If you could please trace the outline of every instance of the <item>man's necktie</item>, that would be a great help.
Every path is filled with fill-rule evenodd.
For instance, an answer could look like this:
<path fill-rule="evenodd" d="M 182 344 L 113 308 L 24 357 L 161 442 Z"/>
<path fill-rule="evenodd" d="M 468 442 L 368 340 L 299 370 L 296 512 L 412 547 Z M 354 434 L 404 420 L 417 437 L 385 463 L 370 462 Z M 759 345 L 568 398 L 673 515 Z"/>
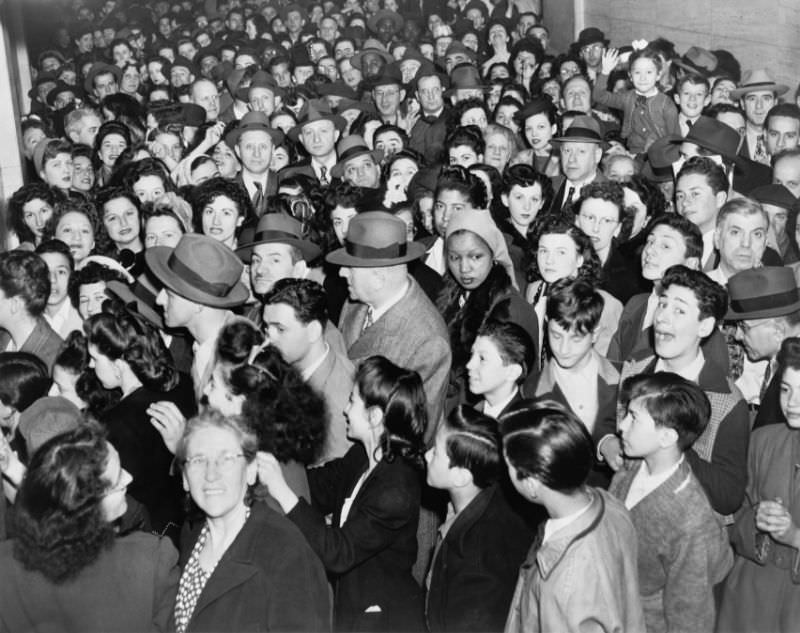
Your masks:
<path fill-rule="evenodd" d="M 572 185 L 568 185 L 563 204 L 562 205 L 562 210 L 568 209 L 571 204 L 573 196 L 576 188 Z"/>
<path fill-rule="evenodd" d="M 769 361 L 765 370 L 763 381 L 760 390 L 759 399 L 761 404 L 763 404 L 767 390 L 769 386 L 772 376 L 772 363 Z"/>
<path fill-rule="evenodd" d="M 371 307 L 369 307 L 366 312 L 366 313 L 362 327 L 362 334 L 366 330 L 373 325 L 373 312 Z"/>
<path fill-rule="evenodd" d="M 324 185 L 328 185 L 329 184 L 329 180 L 327 176 L 327 167 L 325 166 L 321 166 L 320 169 L 320 174 L 319 181 L 320 179 L 320 184 Z"/>
<path fill-rule="evenodd" d="M 261 183 L 256 182 L 255 185 L 256 190 L 253 196 L 252 201 L 254 209 L 256 215 L 260 217 L 262 214 L 261 208 L 263 204 L 264 198 L 263 188 Z"/>

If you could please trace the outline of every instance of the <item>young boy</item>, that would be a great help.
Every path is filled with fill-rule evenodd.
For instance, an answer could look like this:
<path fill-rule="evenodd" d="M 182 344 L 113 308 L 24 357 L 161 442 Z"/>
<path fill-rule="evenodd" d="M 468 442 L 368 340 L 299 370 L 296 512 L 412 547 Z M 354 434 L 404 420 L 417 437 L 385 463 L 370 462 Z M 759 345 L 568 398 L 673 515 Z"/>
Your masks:
<path fill-rule="evenodd" d="M 594 350 L 594 344 L 603 307 L 603 298 L 588 282 L 576 279 L 555 282 L 548 298 L 546 317 L 549 358 L 544 364 L 535 389 L 535 397 L 559 402 L 571 411 L 586 427 L 595 442 L 616 430 L 616 408 L 619 374 L 611 363 Z M 589 484 L 604 488 L 608 486 L 612 473 L 606 465 L 598 462 L 590 473 Z"/>
<path fill-rule="evenodd" d="M 506 495 L 515 493 L 506 491 L 499 483 L 505 469 L 498 442 L 496 421 L 465 405 L 459 405 L 437 431 L 434 444 L 426 453 L 427 483 L 434 488 L 447 491 L 450 501 L 447 519 L 439 529 L 441 538 L 434 554 L 427 580 L 426 617 L 429 631 L 503 631 L 519 569 L 532 542 L 534 533 L 526 522 L 509 504 Z"/>
<path fill-rule="evenodd" d="M 658 305 L 655 311 L 653 329 L 656 355 L 637 361 L 625 362 L 621 372 L 621 380 L 639 374 L 649 375 L 661 371 L 669 371 L 695 383 L 705 392 L 711 403 L 711 414 L 708 424 L 695 443 L 686 453 L 687 459 L 707 494 L 714 510 L 728 520 L 743 502 L 747 477 L 747 453 L 750 430 L 749 414 L 745 401 L 722 367 L 701 348 L 701 342 L 710 336 L 726 313 L 728 300 L 726 290 L 701 272 L 678 265 L 667 270 L 662 279 Z M 622 468 L 621 444 L 617 438 L 608 435 L 599 442 L 598 451 L 614 470 Z"/>
<path fill-rule="evenodd" d="M 712 631 L 715 622 L 714 585 L 723 580 L 733 565 L 733 555 L 725 530 L 713 512 L 703 488 L 695 476 L 684 454 L 705 429 L 711 414 L 711 404 L 699 386 L 673 373 L 658 372 L 653 374 L 634 376 L 624 381 L 622 399 L 626 406 L 626 413 L 619 425 L 625 456 L 634 460 L 630 468 L 621 470 L 614 476 L 609 491 L 623 502 L 630 512 L 637 533 L 639 583 L 648 631 Z"/>
<path fill-rule="evenodd" d="M 469 391 L 474 395 L 482 397 L 482 401 L 478 403 L 477 408 L 487 415 L 496 418 L 514 406 L 522 397 L 520 390 L 536 360 L 533 343 L 527 332 L 520 326 L 512 322 L 503 322 L 490 320 L 480 328 L 472 347 L 470 360 L 467 365 Z"/>
<path fill-rule="evenodd" d="M 686 136 L 692 126 L 701 115 L 704 108 L 710 104 L 710 86 L 707 79 L 696 74 L 689 73 L 679 80 L 675 88 L 674 100 L 679 109 L 678 119 L 681 136 Z"/>

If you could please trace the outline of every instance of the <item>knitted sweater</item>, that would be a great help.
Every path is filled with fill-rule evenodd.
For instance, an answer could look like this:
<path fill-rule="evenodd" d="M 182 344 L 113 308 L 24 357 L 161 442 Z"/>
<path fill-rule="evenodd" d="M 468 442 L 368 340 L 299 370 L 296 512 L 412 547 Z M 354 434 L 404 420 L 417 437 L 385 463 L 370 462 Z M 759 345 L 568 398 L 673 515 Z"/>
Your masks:
<path fill-rule="evenodd" d="M 669 478 L 630 509 L 631 518 L 637 533 L 638 549 L 638 570 L 642 600 L 648 633 L 685 632 L 698 633 L 713 630 L 715 618 L 713 587 L 724 578 L 733 565 L 733 554 L 724 528 L 715 516 L 703 489 L 685 459 Z M 631 468 L 619 471 L 613 478 L 609 492 L 624 502 L 641 463 L 638 459 Z"/>

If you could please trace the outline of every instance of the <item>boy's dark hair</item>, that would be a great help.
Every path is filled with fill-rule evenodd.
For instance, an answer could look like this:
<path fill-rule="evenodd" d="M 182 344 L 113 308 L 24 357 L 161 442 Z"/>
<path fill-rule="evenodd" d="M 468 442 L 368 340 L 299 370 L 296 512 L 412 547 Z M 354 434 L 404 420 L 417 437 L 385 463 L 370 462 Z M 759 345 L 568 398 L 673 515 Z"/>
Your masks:
<path fill-rule="evenodd" d="M 677 81 L 675 88 L 676 93 L 680 92 L 680 91 L 687 82 L 693 85 L 704 85 L 709 93 L 711 89 L 708 79 L 694 73 L 688 73 Z"/>
<path fill-rule="evenodd" d="M 624 190 L 621 183 L 614 181 L 596 181 L 582 187 L 580 197 L 574 204 L 574 209 L 579 213 L 584 202 L 588 199 L 595 198 L 610 202 L 616 206 L 618 210 L 618 219 L 621 223 L 625 218 L 626 214 L 624 199 Z"/>
<path fill-rule="evenodd" d="M 682 177 L 689 175 L 700 175 L 705 177 L 707 183 L 711 188 L 715 195 L 720 192 L 727 192 L 729 188 L 729 184 L 724 170 L 719 165 L 709 158 L 700 156 L 693 156 L 686 161 L 678 173 L 675 179 L 676 185 Z"/>
<path fill-rule="evenodd" d="M 53 239 L 42 242 L 36 247 L 35 252 L 40 255 L 46 253 L 57 253 L 63 255 L 67 261 L 69 269 L 71 273 L 74 271 L 74 259 L 68 245 L 59 239 Z"/>
<path fill-rule="evenodd" d="M 664 427 L 674 429 L 678 437 L 677 444 L 681 451 L 686 451 L 705 430 L 711 414 L 711 405 L 704 391 L 696 384 L 676 374 L 669 372 L 657 372 L 653 374 L 641 374 L 629 377 L 622 383 L 621 400 L 626 409 L 633 399 L 643 398 L 643 405 L 658 427 Z"/>
<path fill-rule="evenodd" d="M 446 451 L 452 467 L 464 468 L 470 471 L 476 487 L 483 489 L 496 482 L 503 472 L 503 461 L 500 454 L 497 421 L 467 405 L 459 405 L 448 416 L 444 426 L 447 432 Z"/>
<path fill-rule="evenodd" d="M 604 305 L 604 299 L 591 283 L 579 279 L 563 279 L 556 282 L 552 285 L 548 297 L 546 309 L 546 320 L 553 320 L 566 331 L 574 331 L 583 337 L 595 331 L 599 324 Z"/>
<path fill-rule="evenodd" d="M 666 270 L 661 281 L 662 294 L 672 285 L 680 286 L 691 290 L 697 299 L 699 311 L 699 319 L 705 319 L 711 317 L 717 322 L 722 320 L 727 310 L 728 300 L 727 290 L 703 272 L 691 269 L 682 265 L 675 265 Z"/>
<path fill-rule="evenodd" d="M 737 113 L 744 117 L 746 116 L 744 110 L 737 105 L 729 103 L 720 102 L 707 108 L 703 111 L 703 115 L 714 119 L 718 119 L 719 115 L 725 113 Z"/>
<path fill-rule="evenodd" d="M 529 371 L 533 368 L 536 357 L 535 350 L 535 344 L 528 333 L 519 325 L 510 321 L 502 321 L 494 319 L 489 319 L 479 329 L 476 336 L 481 336 L 491 339 L 497 348 L 501 359 L 505 365 L 516 364 L 521 367 L 521 373 L 516 383 L 521 384 L 525 379 Z"/>
<path fill-rule="evenodd" d="M 768 112 L 765 118 L 764 127 L 768 128 L 770 119 L 777 116 L 795 119 L 800 125 L 800 107 L 794 103 L 779 103 L 771 108 Z"/>
<path fill-rule="evenodd" d="M 36 254 L 29 251 L 17 250 L 0 254 L 0 289 L 8 299 L 20 296 L 29 314 L 35 317 L 41 315 L 45 308 L 51 291 L 51 287 L 48 268 L 43 259 Z"/>
<path fill-rule="evenodd" d="M 272 289 L 265 297 L 263 302 L 265 306 L 282 303 L 294 309 L 296 319 L 306 325 L 315 320 L 320 322 L 323 329 L 328 320 L 327 302 L 326 293 L 320 284 L 311 280 L 291 278 L 287 278 L 276 281 Z"/>
<path fill-rule="evenodd" d="M 646 230 L 647 234 L 651 233 L 657 226 L 664 225 L 669 227 L 682 235 L 685 246 L 685 259 L 695 257 L 699 259 L 702 257 L 703 247 L 702 235 L 698 227 L 692 222 L 686 218 L 673 213 L 666 213 L 652 220 Z"/>

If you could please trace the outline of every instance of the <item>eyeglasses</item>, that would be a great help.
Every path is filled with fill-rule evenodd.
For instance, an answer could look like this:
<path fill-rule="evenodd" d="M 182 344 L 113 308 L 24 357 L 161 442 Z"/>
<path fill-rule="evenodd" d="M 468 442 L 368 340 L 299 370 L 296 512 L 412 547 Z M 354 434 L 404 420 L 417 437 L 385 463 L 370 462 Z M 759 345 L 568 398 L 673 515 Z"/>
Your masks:
<path fill-rule="evenodd" d="M 601 52 L 604 48 L 603 44 L 599 43 L 588 45 L 581 48 L 580 51 L 585 54 L 592 52 L 596 53 Z"/>
<path fill-rule="evenodd" d="M 737 322 L 737 327 L 745 334 L 746 334 L 755 329 L 764 325 L 772 323 L 772 319 L 767 319 L 761 320 L 753 324 L 749 323 L 746 321 L 741 321 Z"/>
<path fill-rule="evenodd" d="M 606 217 L 598 217 L 593 214 L 585 213 L 579 213 L 579 216 L 584 220 L 590 225 L 594 225 L 599 222 L 600 226 L 607 228 L 614 226 L 620 222 L 612 218 Z"/>
<path fill-rule="evenodd" d="M 233 453 L 226 453 L 218 456 L 213 460 L 205 455 L 199 455 L 188 458 L 183 462 L 187 471 L 197 473 L 206 472 L 210 463 L 213 463 L 218 473 L 226 473 L 231 471 L 238 459 L 244 457 L 244 453 L 231 454 Z"/>

